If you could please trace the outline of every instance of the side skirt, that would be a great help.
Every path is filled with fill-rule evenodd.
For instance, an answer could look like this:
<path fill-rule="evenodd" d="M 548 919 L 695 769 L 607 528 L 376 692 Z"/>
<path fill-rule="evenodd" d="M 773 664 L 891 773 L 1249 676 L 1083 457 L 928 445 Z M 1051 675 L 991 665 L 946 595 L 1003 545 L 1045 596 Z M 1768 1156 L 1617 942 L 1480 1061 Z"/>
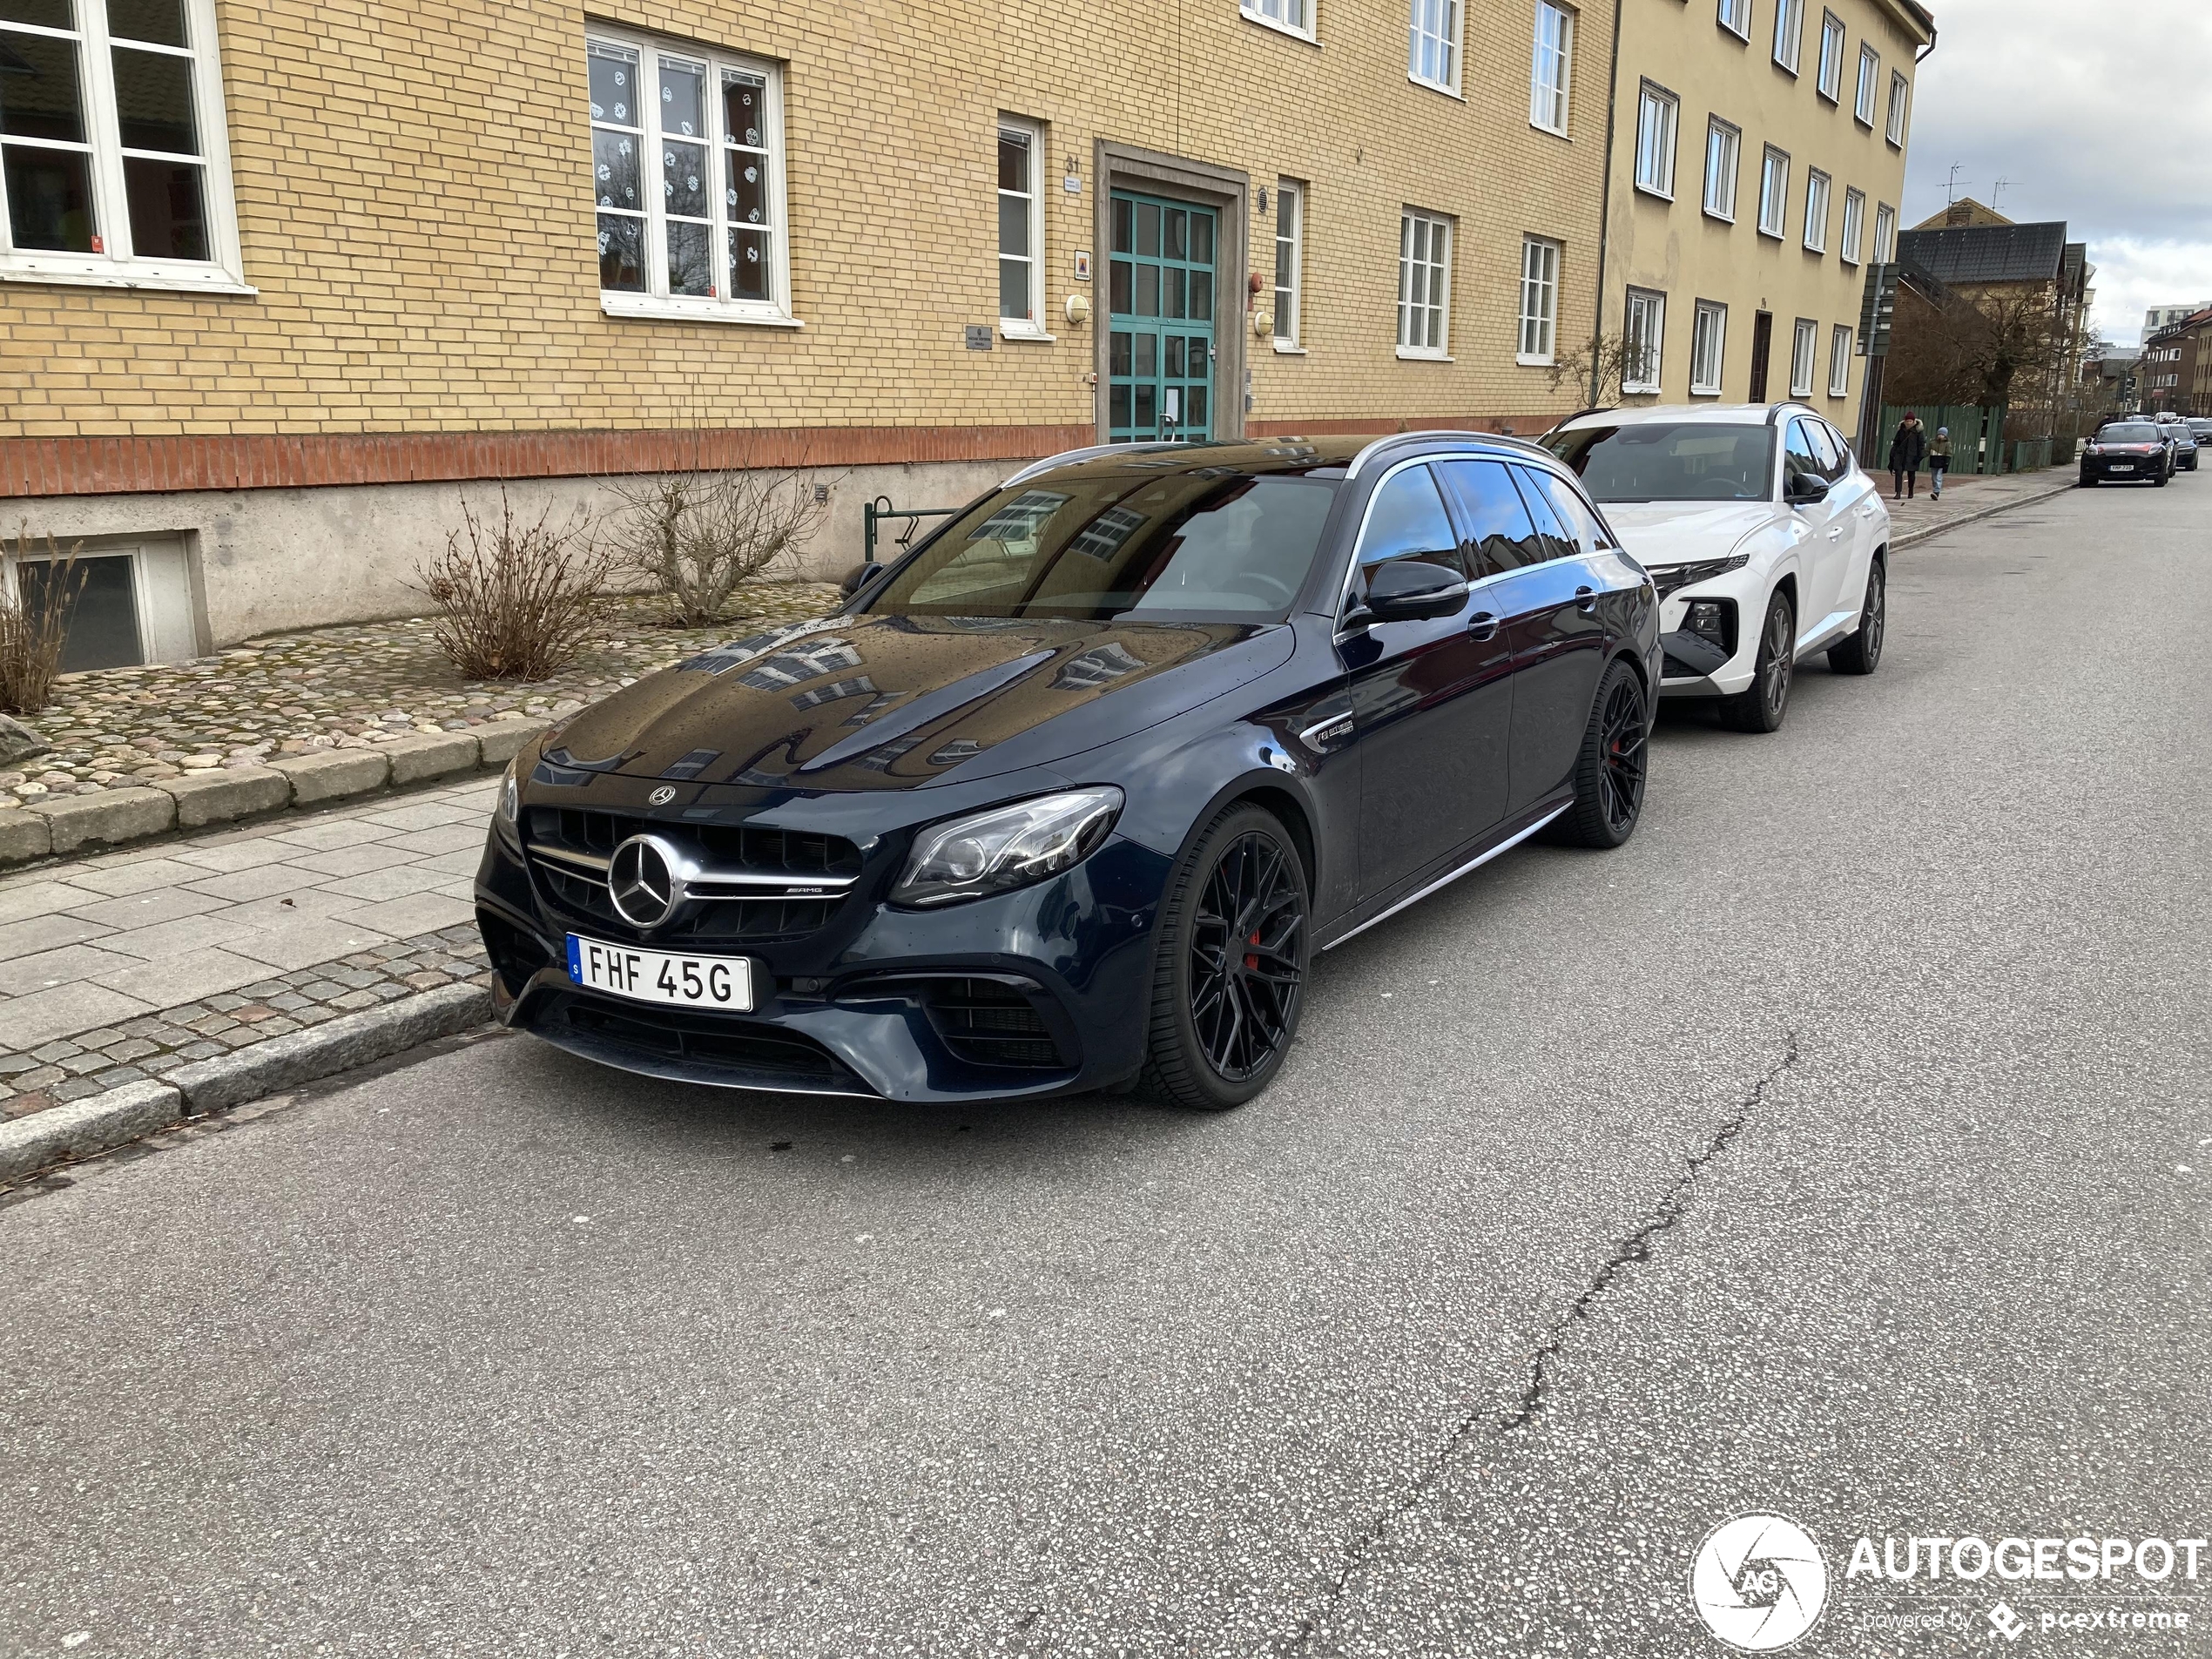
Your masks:
<path fill-rule="evenodd" d="M 1415 904 L 1529 839 L 1574 805 L 1571 798 L 1543 811 L 1530 822 L 1474 857 L 1321 945 L 1323 950 L 1332 949 Z"/>

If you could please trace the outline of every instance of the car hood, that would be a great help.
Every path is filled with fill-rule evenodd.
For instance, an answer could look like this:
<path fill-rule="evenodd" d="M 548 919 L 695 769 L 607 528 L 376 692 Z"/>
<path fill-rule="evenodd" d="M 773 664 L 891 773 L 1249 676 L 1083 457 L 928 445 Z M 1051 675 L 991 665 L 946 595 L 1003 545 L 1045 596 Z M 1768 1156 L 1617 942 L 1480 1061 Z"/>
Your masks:
<path fill-rule="evenodd" d="M 567 720 L 548 744 L 544 759 L 551 768 L 822 792 L 910 788 L 1049 765 L 1145 728 L 1228 692 L 1288 659 L 1294 642 L 1288 625 L 860 616 L 793 624 L 715 648 L 643 680 Z"/>
<path fill-rule="evenodd" d="M 1774 522 L 1779 510 L 1773 502 L 1627 502 L 1602 505 L 1605 519 L 1617 532 L 1629 552 L 1646 568 L 1676 565 L 1696 560 L 1727 557 L 1743 537 Z"/>

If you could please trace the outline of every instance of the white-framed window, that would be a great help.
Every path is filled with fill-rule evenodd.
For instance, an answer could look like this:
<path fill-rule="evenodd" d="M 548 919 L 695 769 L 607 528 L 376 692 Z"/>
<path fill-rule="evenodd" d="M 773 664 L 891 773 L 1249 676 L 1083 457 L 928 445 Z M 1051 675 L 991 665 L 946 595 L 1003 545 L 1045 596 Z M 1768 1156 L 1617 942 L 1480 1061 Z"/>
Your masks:
<path fill-rule="evenodd" d="M 1042 125 L 1019 118 L 1001 117 L 996 131 L 999 305 L 1001 334 L 1009 338 L 1049 339 L 1044 320 L 1043 282 L 1044 256 L 1042 178 L 1045 148 Z"/>
<path fill-rule="evenodd" d="M 1788 154 L 1769 145 L 1764 152 L 1758 224 L 1761 233 L 1778 238 L 1784 234 L 1791 159 Z"/>
<path fill-rule="evenodd" d="M 251 293 L 244 282 L 234 213 L 213 0 L 9 0 L 0 14 L 0 278 Z"/>
<path fill-rule="evenodd" d="M 1554 361 L 1561 245 L 1554 239 L 1526 236 L 1521 287 L 1517 361 L 1524 365 L 1548 366 Z"/>
<path fill-rule="evenodd" d="M 1885 204 L 1878 204 L 1874 235 L 1874 257 L 1878 263 L 1887 263 L 1893 260 L 1897 218 L 1895 208 Z"/>
<path fill-rule="evenodd" d="M 1622 389 L 1624 394 L 1656 394 L 1661 391 L 1664 326 L 1665 296 L 1659 293 L 1631 287 L 1628 289 L 1624 311 Z"/>
<path fill-rule="evenodd" d="M 1718 0 L 1717 17 L 1720 26 L 1748 41 L 1750 29 L 1750 0 Z"/>
<path fill-rule="evenodd" d="M 1710 215 L 1732 223 L 1735 219 L 1740 160 L 1741 133 L 1737 128 L 1715 116 L 1710 119 L 1703 195 L 1703 211 Z"/>
<path fill-rule="evenodd" d="M 1411 0 L 1408 78 L 1416 83 L 1456 96 L 1459 92 L 1461 0 Z"/>
<path fill-rule="evenodd" d="M 1799 71 L 1804 27 L 1804 0 L 1777 0 L 1773 50 L 1773 61 L 1794 76 Z"/>
<path fill-rule="evenodd" d="M 1844 24 L 1831 11 L 1824 11 L 1817 76 L 1817 89 L 1820 94 L 1832 103 L 1839 102 L 1845 44 Z"/>
<path fill-rule="evenodd" d="M 1855 116 L 1858 122 L 1871 129 L 1874 125 L 1880 65 L 1879 55 L 1871 45 L 1863 44 L 1860 52 L 1858 75 L 1855 101 Z"/>
<path fill-rule="evenodd" d="M 1564 136 L 1568 126 L 1575 20 L 1572 11 L 1551 0 L 1537 0 L 1532 63 L 1530 123 L 1541 129 Z"/>
<path fill-rule="evenodd" d="M 1844 263 L 1855 266 L 1860 263 L 1864 226 L 1865 199 L 1864 192 L 1852 188 L 1846 191 L 1843 217 L 1841 257 Z"/>
<path fill-rule="evenodd" d="M 1648 81 L 1642 82 L 1639 99 L 1636 162 L 1635 182 L 1637 189 L 1672 200 L 1674 190 L 1679 107 L 1677 97 Z"/>
<path fill-rule="evenodd" d="M 1831 181 L 1827 174 L 1809 169 L 1804 231 L 1804 246 L 1808 250 L 1821 253 L 1826 251 L 1831 192 Z"/>
<path fill-rule="evenodd" d="M 1909 82 L 1902 72 L 1893 71 L 1891 77 L 1886 117 L 1885 137 L 1891 145 L 1901 148 L 1905 145 L 1909 98 Z"/>
<path fill-rule="evenodd" d="M 1812 395 L 1817 365 L 1817 324 L 1814 320 L 1799 319 L 1794 323 L 1790 394 L 1793 398 L 1806 398 Z"/>
<path fill-rule="evenodd" d="M 1442 216 L 1409 208 L 1402 211 L 1397 354 L 1402 357 L 1442 358 L 1447 354 L 1452 221 Z"/>
<path fill-rule="evenodd" d="M 1279 179 L 1277 185 L 1275 253 L 1274 342 L 1278 350 L 1294 350 L 1299 347 L 1305 186 L 1298 181 Z"/>
<path fill-rule="evenodd" d="M 1695 306 L 1691 348 L 1690 391 L 1693 395 L 1718 396 L 1722 391 L 1727 311 L 1725 304 L 1698 300 Z"/>
<path fill-rule="evenodd" d="M 1240 9 L 1244 16 L 1251 20 L 1308 40 L 1315 38 L 1312 0 L 1240 0 Z"/>
<path fill-rule="evenodd" d="M 1848 325 L 1835 325 L 1831 330 L 1831 353 L 1828 391 L 1831 398 L 1841 398 L 1849 396 L 1850 368 L 1854 351 L 1854 331 Z"/>
<path fill-rule="evenodd" d="M 780 71 L 763 60 L 595 29 L 586 36 L 602 308 L 613 314 L 789 324 Z"/>

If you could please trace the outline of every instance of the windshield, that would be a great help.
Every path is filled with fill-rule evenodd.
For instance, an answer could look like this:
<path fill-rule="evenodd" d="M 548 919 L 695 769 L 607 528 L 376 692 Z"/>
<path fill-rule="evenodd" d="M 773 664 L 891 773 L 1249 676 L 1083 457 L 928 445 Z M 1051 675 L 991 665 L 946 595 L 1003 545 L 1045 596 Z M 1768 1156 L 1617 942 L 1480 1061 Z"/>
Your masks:
<path fill-rule="evenodd" d="M 2101 444 L 2130 444 L 2155 443 L 2162 441 L 2155 426 L 2146 423 L 2107 426 L 2098 432 L 2095 442 Z"/>
<path fill-rule="evenodd" d="M 1199 467 L 1163 473 L 1051 479 L 988 496 L 937 536 L 865 607 L 878 614 L 1084 619 L 1198 614 L 1256 618 L 1286 616 L 1312 565 L 1338 482 L 1288 473 L 1257 476 L 1224 468 Z"/>
<path fill-rule="evenodd" d="M 1655 422 L 1581 428 L 1554 435 L 1547 441 L 1599 503 L 1664 501 L 1764 501 L 1770 496 L 1774 434 L 1772 427 L 1702 422 Z"/>

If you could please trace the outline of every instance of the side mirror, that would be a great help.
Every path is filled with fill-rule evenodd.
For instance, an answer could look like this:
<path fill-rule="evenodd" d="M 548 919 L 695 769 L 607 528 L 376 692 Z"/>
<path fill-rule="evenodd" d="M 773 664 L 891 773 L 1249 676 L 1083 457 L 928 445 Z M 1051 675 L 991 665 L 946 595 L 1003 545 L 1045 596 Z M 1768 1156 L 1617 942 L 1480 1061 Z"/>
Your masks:
<path fill-rule="evenodd" d="M 1432 619 L 1453 615 L 1465 605 L 1469 590 L 1467 582 L 1453 569 L 1440 562 L 1454 557 L 1449 550 L 1400 557 L 1377 566 L 1371 574 L 1363 607 L 1366 621 L 1376 623 Z"/>
<path fill-rule="evenodd" d="M 1813 475 L 1801 473 L 1792 475 L 1788 483 L 1785 498 L 1790 505 L 1808 505 L 1822 502 L 1830 494 L 1831 487 L 1828 482 Z"/>
<path fill-rule="evenodd" d="M 883 567 L 878 564 L 865 563 L 853 567 L 842 577 L 840 586 L 841 597 L 848 600 L 881 572 Z"/>

